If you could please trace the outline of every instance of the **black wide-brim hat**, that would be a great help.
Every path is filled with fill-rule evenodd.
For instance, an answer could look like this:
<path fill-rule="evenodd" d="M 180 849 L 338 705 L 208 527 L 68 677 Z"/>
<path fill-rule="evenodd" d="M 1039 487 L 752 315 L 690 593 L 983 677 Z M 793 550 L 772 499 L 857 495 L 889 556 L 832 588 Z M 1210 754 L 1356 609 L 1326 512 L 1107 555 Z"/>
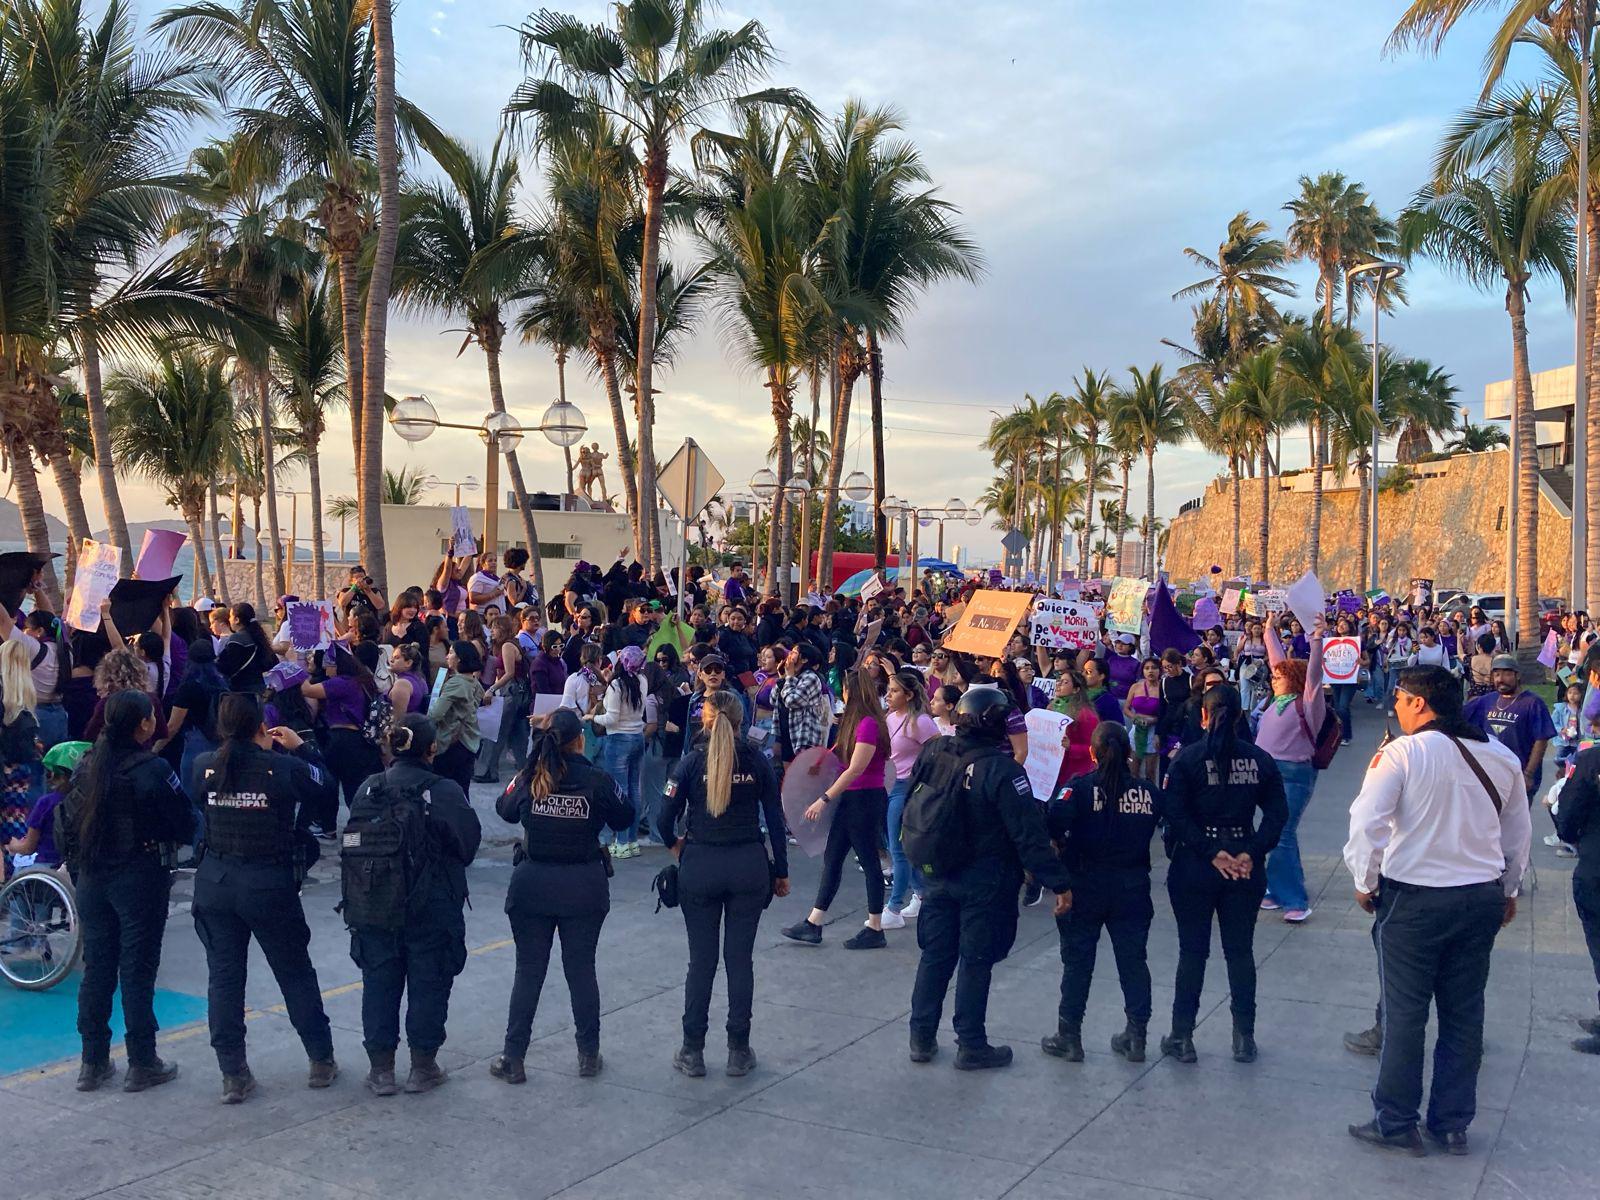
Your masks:
<path fill-rule="evenodd" d="M 34 579 L 43 568 L 60 555 L 53 553 L 39 553 L 28 551 L 14 551 L 0 554 L 0 604 L 4 604 L 9 612 L 17 612 Z"/>
<path fill-rule="evenodd" d="M 119 632 L 127 636 L 147 631 L 154 626 L 161 613 L 168 595 L 176 589 L 184 576 L 180 575 L 161 580 L 120 579 L 110 591 L 111 614 Z"/>

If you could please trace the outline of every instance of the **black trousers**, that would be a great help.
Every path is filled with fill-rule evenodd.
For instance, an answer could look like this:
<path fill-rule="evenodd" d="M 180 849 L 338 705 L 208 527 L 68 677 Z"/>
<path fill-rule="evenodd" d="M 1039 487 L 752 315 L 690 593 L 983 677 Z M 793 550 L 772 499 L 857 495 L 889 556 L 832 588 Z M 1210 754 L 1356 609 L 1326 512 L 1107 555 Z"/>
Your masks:
<path fill-rule="evenodd" d="M 444 1044 L 452 983 L 464 968 L 467 956 L 463 913 L 446 897 L 439 897 L 429 909 L 427 919 L 397 930 L 363 927 L 351 929 L 351 957 L 362 973 L 363 990 L 362 1005 L 363 1044 L 369 1052 L 392 1052 L 399 1044 L 401 1002 L 406 999 L 405 1028 L 407 1044 L 413 1052 L 433 1055 Z"/>
<path fill-rule="evenodd" d="M 152 1005 L 167 917 L 171 872 L 153 861 L 80 872 L 76 882 L 76 898 L 83 929 L 83 972 L 79 990 L 77 1022 L 84 1062 L 104 1062 L 110 1053 L 112 1000 L 120 984 L 128 1063 L 146 1066 L 155 1059 L 158 1026 Z"/>
<path fill-rule="evenodd" d="M 363 782 L 371 775 L 382 770 L 382 759 L 378 749 L 357 730 L 346 728 L 333 728 L 328 730 L 326 764 L 337 780 L 347 809 L 351 803 Z M 320 822 L 328 831 L 337 827 L 339 814 L 338 796 L 330 791 L 327 811 L 322 812 Z"/>
<path fill-rule="evenodd" d="M 747 1043 L 751 1028 L 754 984 L 753 947 L 761 917 L 771 894 L 770 872 L 765 848 L 759 843 L 732 846 L 692 845 L 685 847 L 680 864 L 679 891 L 689 948 L 683 1021 L 684 1045 L 702 1049 L 709 1026 L 709 1007 L 720 954 L 727 974 L 728 992 L 727 1032 L 731 1042 Z"/>
<path fill-rule="evenodd" d="M 1142 872 L 1082 872 L 1074 876 L 1071 911 L 1057 921 L 1063 967 L 1059 1019 L 1063 1027 L 1079 1030 L 1086 1008 L 1102 928 L 1110 935 L 1128 1020 L 1144 1027 L 1149 1021 L 1152 1007 L 1151 979 L 1147 958 L 1148 937 L 1153 918 L 1149 874 Z"/>
<path fill-rule="evenodd" d="M 978 1047 L 987 1044 L 986 1013 L 993 966 L 1008 956 L 1016 937 L 1018 918 L 1017 895 L 1022 873 L 993 862 L 981 861 L 950 877 L 928 884 L 916 928 L 921 952 L 912 995 L 911 1033 L 920 1040 L 934 1040 L 941 1019 L 943 1003 L 953 975 L 956 982 L 953 1023 L 959 1045 Z"/>
<path fill-rule="evenodd" d="M 436 773 L 457 783 L 462 789 L 464 793 L 469 795 L 477 755 L 459 742 L 454 742 L 446 749 L 437 755 L 434 761 L 433 768 Z"/>
<path fill-rule="evenodd" d="M 1598 984 L 1600 981 L 1600 877 L 1582 877 L 1575 875 L 1573 879 L 1573 892 L 1575 905 L 1585 936 L 1587 947 Z"/>
<path fill-rule="evenodd" d="M 838 892 L 845 863 L 852 850 L 864 873 L 868 914 L 881 914 L 884 906 L 885 891 L 879 857 L 879 848 L 885 833 L 887 814 L 887 793 L 882 787 L 847 791 L 835 802 L 836 808 L 825 845 L 821 877 L 814 907 L 824 911 L 830 908 Z"/>
<path fill-rule="evenodd" d="M 1482 1056 L 1484 996 L 1494 941 L 1504 915 L 1505 897 L 1498 881 L 1450 888 L 1423 888 L 1384 880 L 1380 882 L 1377 918 L 1372 928 L 1381 988 L 1382 1045 L 1373 1099 L 1377 1123 L 1385 1133 L 1401 1132 L 1417 1126 L 1422 1095 L 1424 1047 L 1430 1005 L 1436 1009 L 1438 1019 L 1427 1127 L 1437 1133 L 1465 1131 L 1475 1116 L 1477 1076 Z"/>
<path fill-rule="evenodd" d="M 1261 901 L 1267 889 L 1263 864 L 1256 862 L 1247 880 L 1227 880 L 1209 863 L 1181 847 L 1174 855 L 1168 871 L 1167 885 L 1179 936 L 1179 955 L 1177 964 L 1171 1030 L 1175 1036 L 1192 1036 L 1210 951 L 1213 916 L 1221 939 L 1229 982 L 1231 1011 L 1236 1031 L 1254 1035 L 1256 1011 L 1256 968 L 1253 956 L 1253 940 Z"/>
<path fill-rule="evenodd" d="M 504 1051 L 506 1057 L 519 1059 L 525 1056 L 555 937 L 559 934 L 563 967 L 572 1009 L 578 1052 L 595 1053 L 599 1047 L 600 999 L 595 965 L 597 944 L 609 907 L 608 887 L 601 863 L 559 865 L 524 861 L 515 869 L 505 906 L 516 944 L 516 968 L 510 1000 Z"/>
<path fill-rule="evenodd" d="M 207 956 L 210 1041 L 223 1074 L 238 1075 L 246 1066 L 245 997 L 249 943 L 253 936 L 259 944 L 282 993 L 289 1018 L 311 1060 L 328 1060 L 334 1055 L 330 1024 L 323 1007 L 317 975 L 309 954 L 310 933 L 290 867 L 228 865 L 209 855 L 197 870 L 192 911 L 196 930 Z"/>

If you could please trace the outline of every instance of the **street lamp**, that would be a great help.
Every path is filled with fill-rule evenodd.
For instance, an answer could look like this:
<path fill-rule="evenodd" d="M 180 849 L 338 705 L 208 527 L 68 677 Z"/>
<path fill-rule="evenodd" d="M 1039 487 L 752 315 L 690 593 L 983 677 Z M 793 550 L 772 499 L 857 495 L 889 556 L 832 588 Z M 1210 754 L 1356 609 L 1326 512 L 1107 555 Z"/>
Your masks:
<path fill-rule="evenodd" d="M 459 481 L 446 480 L 436 475 L 430 474 L 424 478 L 424 485 L 430 487 L 454 487 L 454 505 L 459 507 L 461 503 L 461 495 L 463 491 L 472 492 L 478 490 L 479 484 L 475 476 L 469 475 Z"/>
<path fill-rule="evenodd" d="M 577 406 L 563 398 L 558 400 L 545 411 L 537 429 L 552 443 L 562 448 L 566 466 L 568 495 L 573 492 L 572 465 L 570 448 L 581 440 L 588 428 L 585 418 Z"/>
<path fill-rule="evenodd" d="M 397 434 L 410 443 L 422 442 L 439 428 L 468 430 L 476 433 L 485 444 L 487 456 L 484 510 L 484 549 L 491 554 L 498 551 L 498 488 L 500 455 L 511 453 L 523 438 L 523 428 L 516 418 L 505 412 L 490 412 L 478 426 L 440 421 L 434 407 L 424 395 L 403 397 L 389 414 L 389 422 Z"/>
<path fill-rule="evenodd" d="M 1352 281 L 1359 277 L 1370 278 L 1373 297 L 1372 384 L 1373 428 L 1371 450 L 1371 475 L 1369 503 L 1369 559 L 1368 563 L 1369 589 L 1379 588 L 1378 497 L 1379 446 L 1381 429 L 1379 419 L 1380 345 L 1379 330 L 1381 292 L 1385 283 L 1404 275 L 1404 265 L 1392 261 L 1374 260 L 1352 267 L 1347 276 Z M 1312 464 L 1314 469 L 1320 472 L 1321 462 Z"/>
<path fill-rule="evenodd" d="M 795 600 L 804 595 L 809 575 L 809 503 L 811 487 L 810 482 L 802 475 L 796 474 L 791 476 L 783 485 L 785 500 L 792 504 L 797 496 L 800 504 L 800 528 L 799 551 L 800 559 L 798 589 Z M 786 589 L 780 593 L 786 595 L 788 579 L 779 582 L 780 589 Z"/>
<path fill-rule="evenodd" d="M 865 500 L 872 490 L 872 483 L 870 477 L 860 470 L 855 470 L 845 478 L 841 488 L 842 492 L 850 499 L 859 502 Z"/>
<path fill-rule="evenodd" d="M 753 507 L 752 532 L 751 576 L 752 583 L 759 578 L 759 557 L 760 551 L 759 520 L 760 510 L 763 505 L 769 505 L 777 493 L 779 481 L 775 473 L 767 468 L 762 468 L 751 476 L 748 485 L 755 498 Z M 769 520 L 771 515 L 771 510 L 769 506 Z"/>

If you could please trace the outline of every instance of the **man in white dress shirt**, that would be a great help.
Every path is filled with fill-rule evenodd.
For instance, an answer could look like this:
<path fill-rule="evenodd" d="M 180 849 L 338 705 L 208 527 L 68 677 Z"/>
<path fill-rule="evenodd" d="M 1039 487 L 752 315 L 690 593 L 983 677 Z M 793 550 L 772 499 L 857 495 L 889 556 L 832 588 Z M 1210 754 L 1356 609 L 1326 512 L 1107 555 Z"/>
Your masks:
<path fill-rule="evenodd" d="M 1352 805 L 1344 857 L 1354 879 L 1358 905 L 1377 916 L 1373 930 L 1381 989 L 1382 1039 L 1372 1121 L 1349 1129 L 1357 1139 L 1388 1149 L 1426 1153 L 1419 1128 L 1425 1034 L 1430 1006 L 1437 1005 L 1439 1024 L 1425 1130 L 1431 1142 L 1451 1154 L 1467 1153 L 1466 1131 L 1475 1114 L 1477 1076 L 1481 1059 L 1485 988 L 1495 936 L 1515 915 L 1518 889 L 1528 861 L 1531 825 L 1525 781 L 1516 755 L 1463 720 L 1460 682 L 1440 666 L 1417 666 L 1400 671 L 1394 706 L 1404 736 L 1387 744 L 1373 758 L 1361 790 Z"/>

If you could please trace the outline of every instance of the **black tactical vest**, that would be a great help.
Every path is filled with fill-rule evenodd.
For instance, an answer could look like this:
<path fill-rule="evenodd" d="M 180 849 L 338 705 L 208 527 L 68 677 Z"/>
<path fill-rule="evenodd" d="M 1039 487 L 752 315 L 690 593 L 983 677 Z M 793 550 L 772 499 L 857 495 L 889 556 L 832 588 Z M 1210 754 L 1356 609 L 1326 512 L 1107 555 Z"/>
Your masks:
<path fill-rule="evenodd" d="M 240 760 L 233 765 L 233 786 L 220 790 L 214 785 L 215 775 L 208 769 L 199 783 L 205 810 L 207 852 L 262 863 L 285 863 L 292 862 L 294 801 L 269 754 L 250 754 L 237 747 L 229 753 L 240 753 Z"/>

